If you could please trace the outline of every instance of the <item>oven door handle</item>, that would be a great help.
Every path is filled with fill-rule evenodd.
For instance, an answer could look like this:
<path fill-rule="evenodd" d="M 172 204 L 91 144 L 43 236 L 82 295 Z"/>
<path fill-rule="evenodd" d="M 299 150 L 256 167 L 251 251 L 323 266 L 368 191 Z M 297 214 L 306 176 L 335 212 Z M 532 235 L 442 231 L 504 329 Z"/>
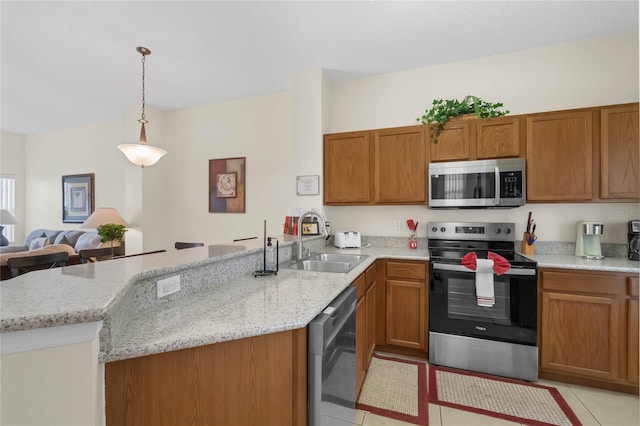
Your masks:
<path fill-rule="evenodd" d="M 459 272 L 469 272 L 473 273 L 473 271 L 469 269 L 462 265 L 448 264 L 444 264 L 432 262 L 431 267 L 435 270 L 439 270 Z M 536 269 L 516 269 L 510 268 L 509 270 L 501 275 L 506 276 L 536 276 Z"/>

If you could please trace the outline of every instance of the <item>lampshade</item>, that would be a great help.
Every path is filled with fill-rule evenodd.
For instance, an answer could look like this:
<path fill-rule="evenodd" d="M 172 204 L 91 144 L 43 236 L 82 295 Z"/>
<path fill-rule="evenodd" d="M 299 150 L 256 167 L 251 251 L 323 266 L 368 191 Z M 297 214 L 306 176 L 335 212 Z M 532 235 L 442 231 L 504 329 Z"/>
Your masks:
<path fill-rule="evenodd" d="M 87 219 L 79 228 L 97 228 L 101 225 L 106 224 L 112 224 L 123 225 L 127 228 L 129 226 L 115 208 L 97 208 Z"/>
<path fill-rule="evenodd" d="M 145 67 L 146 57 L 152 53 L 148 48 L 139 46 L 135 49 L 142 55 L 142 104 L 141 117 L 138 121 L 141 125 L 139 144 L 122 144 L 117 146 L 133 164 L 144 167 L 153 165 L 163 156 L 168 153 L 166 150 L 149 145 L 147 143 L 145 126 L 148 122 L 145 115 Z"/>
<path fill-rule="evenodd" d="M 142 143 L 138 144 L 121 144 L 117 146 L 126 156 L 131 163 L 140 166 L 149 166 L 153 165 L 163 156 L 168 152 L 166 150 L 145 144 Z"/>
<path fill-rule="evenodd" d="M 11 225 L 16 224 L 16 222 L 15 218 L 8 210 L 4 209 L 0 209 L 0 225 Z"/>

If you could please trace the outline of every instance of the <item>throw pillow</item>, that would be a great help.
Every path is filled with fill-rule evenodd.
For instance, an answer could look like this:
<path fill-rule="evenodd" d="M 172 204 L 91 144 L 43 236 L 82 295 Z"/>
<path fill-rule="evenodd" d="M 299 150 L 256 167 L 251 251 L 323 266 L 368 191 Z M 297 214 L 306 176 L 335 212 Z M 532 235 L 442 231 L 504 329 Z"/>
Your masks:
<path fill-rule="evenodd" d="M 73 246 L 69 240 L 68 240 L 66 236 L 64 236 L 58 241 L 57 239 L 56 244 L 63 244 L 71 246 Z"/>
<path fill-rule="evenodd" d="M 29 247 L 29 251 L 40 249 L 49 244 L 49 241 L 47 237 L 40 237 L 38 238 L 33 238 L 31 242 Z"/>

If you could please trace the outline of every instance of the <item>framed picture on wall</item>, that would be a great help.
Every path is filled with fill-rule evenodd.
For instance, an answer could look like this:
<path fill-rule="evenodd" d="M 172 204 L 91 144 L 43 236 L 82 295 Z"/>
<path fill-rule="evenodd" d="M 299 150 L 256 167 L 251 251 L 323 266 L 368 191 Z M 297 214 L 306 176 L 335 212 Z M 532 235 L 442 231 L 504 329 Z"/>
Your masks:
<path fill-rule="evenodd" d="M 246 157 L 238 157 L 234 158 L 209 159 L 209 213 L 245 213 L 246 175 L 245 177 Z"/>
<path fill-rule="evenodd" d="M 86 174 L 68 175 L 62 176 L 62 219 L 63 223 L 82 223 L 94 212 L 94 173 Z"/>

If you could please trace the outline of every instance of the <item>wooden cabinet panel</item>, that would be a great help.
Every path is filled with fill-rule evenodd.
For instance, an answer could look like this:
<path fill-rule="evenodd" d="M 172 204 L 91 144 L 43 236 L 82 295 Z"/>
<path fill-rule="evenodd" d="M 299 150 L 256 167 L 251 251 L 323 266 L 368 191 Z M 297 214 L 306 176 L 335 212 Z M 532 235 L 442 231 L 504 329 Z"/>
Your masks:
<path fill-rule="evenodd" d="M 426 350 L 426 283 L 422 282 L 405 281 L 397 280 L 386 280 L 387 292 L 387 311 L 386 332 L 387 344 L 419 349 Z"/>
<path fill-rule="evenodd" d="M 637 277 L 627 277 L 627 289 L 630 299 L 628 300 L 627 327 L 627 380 L 632 383 L 639 384 L 639 353 L 640 349 L 639 342 L 639 304 L 638 299 L 639 295 L 640 279 Z"/>
<path fill-rule="evenodd" d="M 592 111 L 581 111 L 541 114 L 527 117 L 526 159 L 527 163 L 527 201 L 555 201 L 588 200 L 592 199 L 593 186 L 592 173 L 592 144 L 593 140 L 592 129 Z"/>
<path fill-rule="evenodd" d="M 365 369 L 368 369 L 375 347 L 376 335 L 376 289 L 377 285 L 374 281 L 371 286 L 367 289 L 365 297 L 366 309 L 366 329 Z"/>
<path fill-rule="evenodd" d="M 398 261 L 387 261 L 386 268 L 386 274 L 387 278 L 402 278 L 418 280 L 425 280 L 427 275 L 427 263 L 414 263 Z"/>
<path fill-rule="evenodd" d="M 427 166 L 426 147 L 424 135 L 424 126 L 413 126 L 409 127 L 378 130 L 373 132 L 374 151 L 375 203 L 423 203 L 427 201 L 426 178 Z"/>
<path fill-rule="evenodd" d="M 600 197 L 606 199 L 640 199 L 640 164 L 639 113 L 638 104 L 633 105 L 601 109 L 600 172 Z"/>
<path fill-rule="evenodd" d="M 542 284 L 543 291 L 558 291 L 576 293 L 588 293 L 598 295 L 616 295 L 624 293 L 625 276 L 621 274 L 601 272 L 590 272 L 570 270 L 545 270 L 541 273 L 543 277 Z"/>
<path fill-rule="evenodd" d="M 454 161 L 469 160 L 470 158 L 472 139 L 472 130 L 475 130 L 475 120 L 464 120 L 466 121 L 448 122 L 440 134 L 437 143 L 433 143 L 431 138 L 428 138 L 430 146 L 430 161 L 434 162 L 443 161 Z"/>
<path fill-rule="evenodd" d="M 365 299 L 363 298 L 357 302 L 356 309 L 356 389 L 356 396 L 358 396 L 365 378 L 366 372 L 366 361 L 365 359 L 367 350 L 366 349 L 366 322 L 367 316 Z"/>
<path fill-rule="evenodd" d="M 616 298 L 547 292 L 542 294 L 542 347 L 540 364 L 541 368 L 569 373 L 575 375 L 614 380 L 618 378 L 619 314 L 619 304 Z"/>
<path fill-rule="evenodd" d="M 107 425 L 161 425 L 196 424 L 219 425 L 241 424 L 246 425 L 294 425 L 306 423 L 306 329 L 301 329 L 170 352 L 109 363 L 105 364 L 105 383 L 106 419 Z"/>
<path fill-rule="evenodd" d="M 324 136 L 324 187 L 323 191 L 325 204 L 356 203 L 368 203 L 371 199 L 371 189 L 372 183 L 370 169 L 371 159 L 370 132 L 364 131 L 330 135 Z"/>
<path fill-rule="evenodd" d="M 521 138 L 520 137 L 520 117 L 501 117 L 501 118 L 478 120 L 476 124 L 476 159 L 486 159 L 510 157 L 518 157 L 520 153 Z"/>
<path fill-rule="evenodd" d="M 365 276 L 364 274 L 360 274 L 352 283 L 352 285 L 356 287 L 357 293 L 357 299 L 358 301 L 362 299 L 362 297 L 364 297 L 366 289 L 366 285 Z"/>

